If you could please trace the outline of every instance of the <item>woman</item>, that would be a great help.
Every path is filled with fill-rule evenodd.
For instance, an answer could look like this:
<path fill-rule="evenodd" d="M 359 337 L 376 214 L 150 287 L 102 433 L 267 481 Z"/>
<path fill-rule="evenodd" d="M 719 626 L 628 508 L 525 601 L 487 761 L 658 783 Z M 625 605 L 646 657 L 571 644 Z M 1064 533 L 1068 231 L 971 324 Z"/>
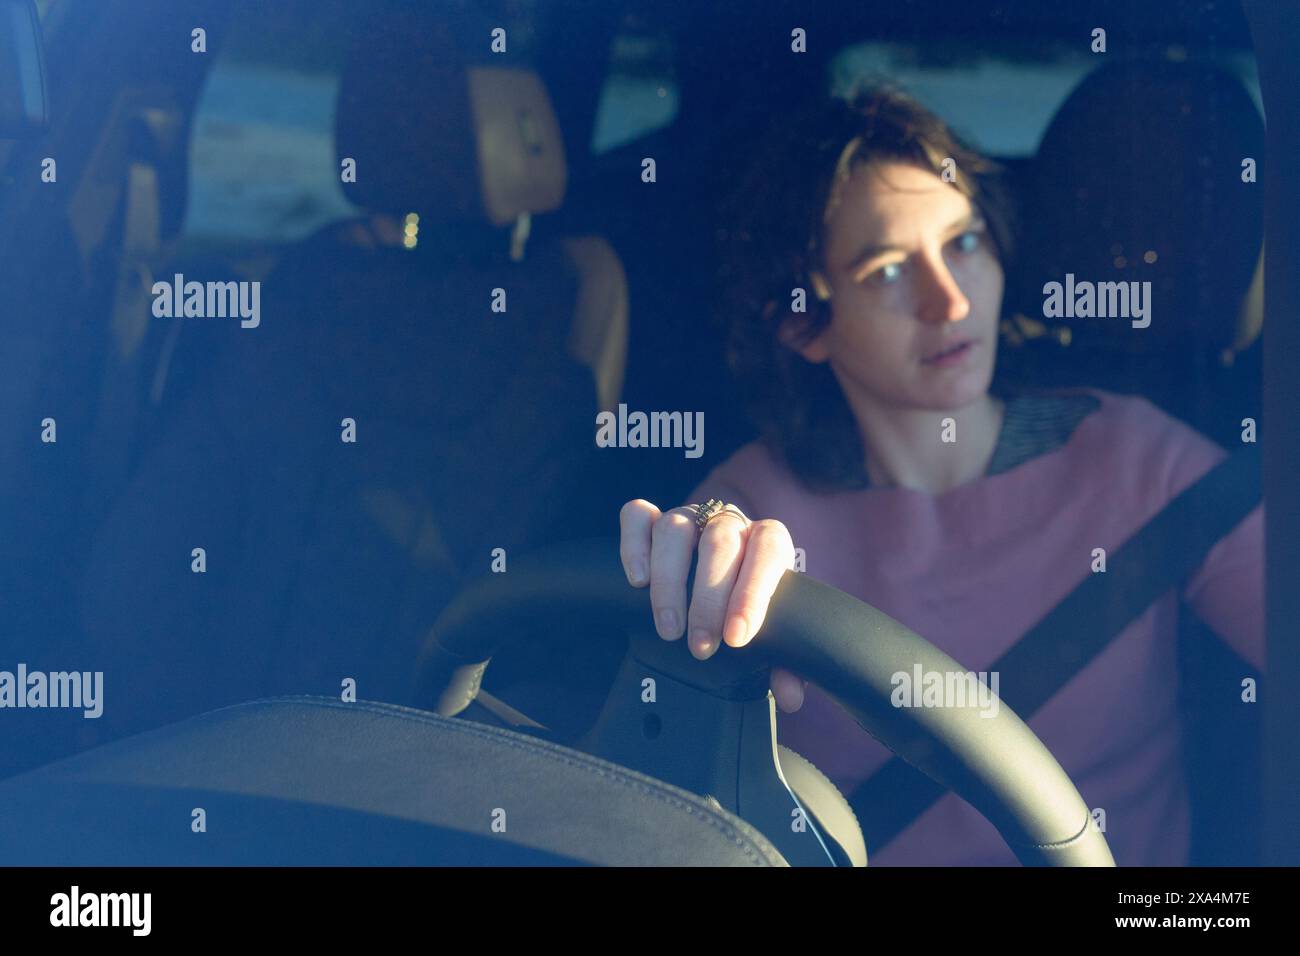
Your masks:
<path fill-rule="evenodd" d="M 808 574 L 863 599 L 932 641 L 972 671 L 983 671 L 1093 570 L 1095 548 L 1111 553 L 1173 497 L 1223 458 L 1222 449 L 1142 399 L 1087 388 L 1005 396 L 991 394 L 1008 244 L 1007 216 L 988 161 L 959 143 L 940 121 L 901 93 L 875 90 L 803 115 L 774 139 L 737 192 L 743 213 L 731 278 L 737 292 L 727 357 L 763 435 L 713 470 L 688 498 L 697 504 L 715 496 L 733 506 L 697 530 L 693 504 L 664 512 L 646 500 L 628 501 L 621 510 L 621 560 L 633 586 L 649 586 L 657 631 L 666 640 L 686 638 L 697 659 L 755 638 L 777 583 L 802 548 Z M 1190 815 L 1180 747 L 1175 648 L 1177 597 L 1171 590 L 1113 641 L 1029 721 L 1095 810 L 1104 810 L 1108 840 L 1119 865 L 1186 865 Z M 1256 670 L 1263 664 L 1262 509 L 1257 509 L 1215 547 L 1179 593 Z M 790 674 L 774 670 L 771 689 L 781 710 L 780 741 L 813 761 L 847 794 L 891 756 L 818 689 Z M 990 823 L 949 793 L 887 845 L 871 848 L 873 863 L 919 865 L 1012 865 L 1016 860 Z M 688 607 L 684 584 L 697 546 L 698 568 Z M 1016 675 L 1000 675 L 1004 693 Z"/>

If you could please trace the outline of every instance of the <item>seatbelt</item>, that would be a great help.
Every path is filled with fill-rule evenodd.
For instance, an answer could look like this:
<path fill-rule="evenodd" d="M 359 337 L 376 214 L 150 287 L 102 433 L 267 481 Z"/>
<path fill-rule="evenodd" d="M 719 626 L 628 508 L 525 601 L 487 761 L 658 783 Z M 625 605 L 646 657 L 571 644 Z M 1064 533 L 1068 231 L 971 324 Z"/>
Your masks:
<path fill-rule="evenodd" d="M 1001 686 L 1012 688 L 1002 699 L 1026 722 L 1125 628 L 1171 587 L 1177 586 L 1200 566 L 1211 548 L 1242 521 L 1261 500 L 1261 468 L 1258 451 L 1249 444 L 1222 461 L 1166 505 L 1109 558 L 1112 570 L 1090 574 L 987 670 L 1016 675 L 1014 681 L 1001 680 Z M 873 853 L 893 839 L 948 791 L 896 755 L 851 793 L 849 800 Z"/>

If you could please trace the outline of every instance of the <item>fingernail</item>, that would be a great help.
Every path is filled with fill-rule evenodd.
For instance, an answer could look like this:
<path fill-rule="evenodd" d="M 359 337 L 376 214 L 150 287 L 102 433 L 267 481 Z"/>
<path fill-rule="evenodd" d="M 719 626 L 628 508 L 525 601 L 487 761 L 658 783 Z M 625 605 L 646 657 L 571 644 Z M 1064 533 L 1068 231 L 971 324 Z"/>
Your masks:
<path fill-rule="evenodd" d="M 630 582 L 634 585 L 641 585 L 645 583 L 646 579 L 646 569 L 644 564 L 639 561 L 632 561 L 629 571 L 629 576 Z"/>
<path fill-rule="evenodd" d="M 778 708 L 785 713 L 794 713 L 801 709 L 804 702 L 804 696 L 801 690 L 796 687 L 791 687 L 783 691 L 782 697 L 777 697 L 775 690 L 772 695 L 777 698 Z"/>
<path fill-rule="evenodd" d="M 728 620 L 724 634 L 724 638 L 727 643 L 732 646 L 736 646 L 740 641 L 744 640 L 748 633 L 748 623 L 746 618 L 742 615 L 737 614 Z"/>
<path fill-rule="evenodd" d="M 715 649 L 715 638 L 705 630 L 696 628 L 691 635 L 692 652 L 699 660 L 707 659 Z"/>
<path fill-rule="evenodd" d="M 671 609 L 663 609 L 656 613 L 656 622 L 659 633 L 662 638 L 672 640 L 678 637 L 679 624 L 675 612 Z"/>

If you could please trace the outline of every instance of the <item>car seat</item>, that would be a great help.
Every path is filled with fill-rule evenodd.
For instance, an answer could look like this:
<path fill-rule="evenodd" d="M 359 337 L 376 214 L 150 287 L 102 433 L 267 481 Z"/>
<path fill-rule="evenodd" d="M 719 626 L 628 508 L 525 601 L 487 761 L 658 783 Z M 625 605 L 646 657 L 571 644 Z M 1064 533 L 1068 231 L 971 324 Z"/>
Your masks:
<path fill-rule="evenodd" d="M 262 282 L 262 325 L 250 330 L 230 320 L 190 319 L 199 335 L 186 334 L 194 380 L 183 383 L 166 424 L 94 538 L 78 599 L 88 669 L 102 669 L 117 701 L 82 743 L 93 743 L 249 697 L 286 692 L 338 693 L 348 679 L 361 697 L 405 701 L 423 633 L 465 579 L 488 571 L 497 547 L 508 558 L 554 539 L 609 531 L 624 491 L 608 478 L 614 459 L 594 447 L 595 412 L 618 391 L 626 338 L 617 259 L 596 237 L 528 237 L 533 219 L 563 201 L 565 169 L 554 117 L 538 77 L 524 68 L 471 68 L 449 28 L 426 16 L 377 20 L 358 42 L 341 82 L 337 123 L 338 155 L 357 160 L 358 179 L 344 188 L 365 213 L 411 214 L 408 245 L 365 249 L 341 244 L 325 232 L 289 252 Z M 507 290 L 507 311 L 490 310 L 496 287 Z M 356 442 L 344 442 L 345 418 L 355 422 Z M 205 571 L 195 574 L 195 548 L 202 548 Z"/>
<path fill-rule="evenodd" d="M 393 705 L 298 697 L 242 703 L 120 741 L 0 783 L 0 856 L 10 865 L 441 866 L 784 866 L 788 863 L 762 832 L 708 799 L 620 765 L 514 732 Z"/>
<path fill-rule="evenodd" d="M 1022 254 L 1008 285 L 1008 310 L 1062 334 L 1040 336 L 1028 348 L 1003 350 L 1004 374 L 1024 385 L 1082 385 L 1140 394 L 1222 444 L 1238 442 L 1242 417 L 1259 415 L 1259 350 L 1241 330 L 1244 303 L 1261 260 L 1263 187 L 1243 180 L 1244 159 L 1263 165 L 1264 129 L 1258 111 L 1241 81 L 1217 67 L 1195 62 L 1136 61 L 1113 64 L 1089 74 L 1060 107 L 1041 140 L 1024 196 Z M 1134 328 L 1128 318 L 1044 319 L 1044 285 L 1072 273 L 1078 281 L 1151 282 L 1150 327 Z"/>

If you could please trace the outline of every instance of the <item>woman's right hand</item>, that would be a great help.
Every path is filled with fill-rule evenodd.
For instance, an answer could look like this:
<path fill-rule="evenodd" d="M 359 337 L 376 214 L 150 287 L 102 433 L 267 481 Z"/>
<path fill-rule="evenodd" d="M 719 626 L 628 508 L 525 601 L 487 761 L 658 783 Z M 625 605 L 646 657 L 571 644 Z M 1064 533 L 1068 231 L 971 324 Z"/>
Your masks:
<path fill-rule="evenodd" d="M 629 582 L 637 588 L 649 585 L 656 629 L 663 640 L 677 640 L 686 632 L 691 653 L 702 661 L 712 656 L 723 641 L 736 648 L 746 645 L 761 627 L 772 595 L 785 571 L 794 565 L 794 547 L 787 527 L 771 518 L 752 522 L 735 511 L 722 512 L 709 521 L 702 533 L 697 530 L 695 508 L 686 505 L 663 512 L 643 498 L 629 501 L 620 509 L 620 557 Z M 806 681 L 780 668 L 772 669 L 771 688 L 779 708 L 789 714 L 802 706 Z M 688 612 L 686 605 L 686 582 L 698 541 L 699 558 Z"/>

